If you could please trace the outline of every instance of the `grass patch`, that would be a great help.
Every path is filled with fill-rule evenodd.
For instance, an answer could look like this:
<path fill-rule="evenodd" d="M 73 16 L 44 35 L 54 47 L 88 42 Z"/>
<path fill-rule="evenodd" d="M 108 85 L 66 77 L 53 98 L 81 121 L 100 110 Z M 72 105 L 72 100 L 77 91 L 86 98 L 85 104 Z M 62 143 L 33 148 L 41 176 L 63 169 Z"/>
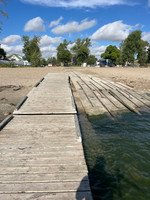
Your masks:
<path fill-rule="evenodd" d="M 1 65 L 0 63 L 0 68 L 31 68 L 32 66 L 16 65 L 13 64 L 15 63 L 8 63 L 10 64 L 2 63 Z"/>
<path fill-rule="evenodd" d="M 81 67 L 81 65 L 71 65 L 71 67 Z"/>
<path fill-rule="evenodd" d="M 0 63 L 0 68 L 14 68 L 17 67 L 13 64 L 15 63 L 9 63 L 5 64 L 7 63 L 2 63 L 1 65 Z"/>

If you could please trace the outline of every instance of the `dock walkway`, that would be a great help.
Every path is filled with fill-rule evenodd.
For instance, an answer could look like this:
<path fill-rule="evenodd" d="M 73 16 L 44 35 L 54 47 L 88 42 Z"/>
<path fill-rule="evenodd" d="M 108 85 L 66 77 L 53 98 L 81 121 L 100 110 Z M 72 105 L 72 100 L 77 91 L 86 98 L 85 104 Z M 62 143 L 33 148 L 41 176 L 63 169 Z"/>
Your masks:
<path fill-rule="evenodd" d="M 41 200 L 71 200 L 75 199 L 79 200 L 83 199 L 92 200 L 91 190 L 89 184 L 87 167 L 85 161 L 76 111 L 72 94 L 68 80 L 68 74 L 48 74 L 45 78 L 38 83 L 21 103 L 14 112 L 13 119 L 0 131 L 0 200 L 26 200 L 30 199 Z"/>

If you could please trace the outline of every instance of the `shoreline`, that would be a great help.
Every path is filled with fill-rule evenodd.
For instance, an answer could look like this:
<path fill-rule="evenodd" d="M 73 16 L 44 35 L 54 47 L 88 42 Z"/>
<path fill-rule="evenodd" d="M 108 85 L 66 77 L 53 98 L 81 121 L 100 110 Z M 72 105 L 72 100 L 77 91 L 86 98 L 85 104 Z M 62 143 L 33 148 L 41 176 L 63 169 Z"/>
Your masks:
<path fill-rule="evenodd" d="M 91 68 L 83 67 L 46 67 L 44 68 L 0 68 L 0 122 L 10 114 L 14 111 L 16 105 L 29 93 L 36 83 L 48 73 L 60 73 L 64 72 L 68 73 L 74 71 L 110 80 L 116 82 L 120 82 L 129 86 L 137 90 L 150 94 L 150 68 L 123 68 L 119 67 L 111 68 L 105 68 L 89 67 Z"/>

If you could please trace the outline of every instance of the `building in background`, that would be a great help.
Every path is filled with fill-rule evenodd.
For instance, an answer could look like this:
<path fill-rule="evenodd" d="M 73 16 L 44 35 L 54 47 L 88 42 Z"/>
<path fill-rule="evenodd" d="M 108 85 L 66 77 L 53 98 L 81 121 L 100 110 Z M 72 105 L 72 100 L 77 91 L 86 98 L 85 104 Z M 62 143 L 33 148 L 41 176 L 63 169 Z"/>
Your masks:
<path fill-rule="evenodd" d="M 17 54 L 12 54 L 14 55 L 9 56 L 9 60 L 13 62 L 14 62 L 15 65 L 19 65 L 30 66 L 31 64 L 25 59 L 26 58 L 22 56 Z"/>

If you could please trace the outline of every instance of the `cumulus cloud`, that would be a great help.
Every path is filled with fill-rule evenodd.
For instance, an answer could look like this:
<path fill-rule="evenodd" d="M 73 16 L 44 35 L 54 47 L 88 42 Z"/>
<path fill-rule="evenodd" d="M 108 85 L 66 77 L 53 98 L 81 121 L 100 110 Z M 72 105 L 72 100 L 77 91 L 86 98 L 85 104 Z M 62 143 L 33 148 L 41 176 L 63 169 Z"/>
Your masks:
<path fill-rule="evenodd" d="M 106 6 L 123 5 L 133 5 L 133 3 L 131 1 L 127 0 L 90 0 L 92 1 L 86 0 L 83 1 L 79 0 L 41 0 L 22 0 L 20 1 L 32 4 L 45 6 L 52 7 L 57 7 L 74 8 L 89 8 L 102 7 Z"/>
<path fill-rule="evenodd" d="M 46 59 L 50 57 L 56 57 L 57 53 L 57 47 L 50 45 L 52 46 L 45 46 L 40 48 L 42 55 L 42 57 L 46 58 Z"/>
<path fill-rule="evenodd" d="M 143 32 L 143 37 L 141 38 L 145 41 L 150 41 L 150 32 Z"/>
<path fill-rule="evenodd" d="M 96 25 L 97 21 L 96 23 L 96 20 L 87 21 L 89 20 L 87 19 L 85 19 L 81 21 L 81 23 L 75 21 L 69 22 L 68 23 L 64 25 L 60 25 L 52 29 L 52 33 L 57 34 L 64 34 L 69 33 L 80 32 L 84 30 L 88 29 Z"/>
<path fill-rule="evenodd" d="M 41 37 L 40 44 L 41 48 L 43 46 L 47 46 L 51 44 L 57 44 L 61 42 L 62 38 L 60 37 L 55 37 L 53 38 L 47 35 L 45 35 Z"/>
<path fill-rule="evenodd" d="M 35 17 L 37 18 L 34 18 L 28 21 L 25 26 L 24 29 L 24 31 L 28 32 L 31 31 L 40 32 L 44 32 L 45 30 L 44 21 L 39 17 Z"/>
<path fill-rule="evenodd" d="M 21 42 L 21 37 L 18 35 L 11 35 L 5 38 L 1 41 L 2 44 L 11 45 Z"/>
<path fill-rule="evenodd" d="M 49 25 L 49 28 L 51 28 L 51 27 L 59 25 L 60 23 L 63 19 L 62 15 L 58 20 L 54 21 L 51 21 Z"/>
<path fill-rule="evenodd" d="M 90 53 L 96 57 L 100 58 L 100 55 L 105 52 L 105 51 L 107 47 L 108 46 L 101 46 L 99 47 L 91 47 L 90 49 Z"/>
<path fill-rule="evenodd" d="M 91 40 L 93 41 L 91 41 L 90 54 L 91 54 L 98 58 L 99 59 L 101 54 L 104 53 L 107 47 L 108 46 L 101 46 L 99 42 Z"/>
<path fill-rule="evenodd" d="M 123 40 L 126 39 L 129 34 L 130 30 L 131 30 L 135 27 L 126 24 L 122 24 L 124 23 L 120 20 L 121 21 L 118 21 L 111 23 L 108 24 L 103 26 L 96 31 L 91 37 L 92 40 L 107 41 L 113 41 L 118 42 Z"/>
<path fill-rule="evenodd" d="M 7 55 L 16 54 L 22 55 L 22 53 L 23 45 L 11 46 L 7 46 L 9 45 L 2 44 L 1 47 L 6 51 Z"/>
<path fill-rule="evenodd" d="M 40 47 L 41 53 L 42 53 L 42 57 L 48 59 L 46 58 L 52 57 L 56 57 L 57 53 L 57 47 L 50 45 L 52 46 L 46 46 Z M 7 46 L 9 45 L 2 44 L 1 46 L 6 52 L 8 56 L 14 54 L 16 54 L 23 55 L 22 51 L 23 47 L 23 45 L 11 46 Z"/>

